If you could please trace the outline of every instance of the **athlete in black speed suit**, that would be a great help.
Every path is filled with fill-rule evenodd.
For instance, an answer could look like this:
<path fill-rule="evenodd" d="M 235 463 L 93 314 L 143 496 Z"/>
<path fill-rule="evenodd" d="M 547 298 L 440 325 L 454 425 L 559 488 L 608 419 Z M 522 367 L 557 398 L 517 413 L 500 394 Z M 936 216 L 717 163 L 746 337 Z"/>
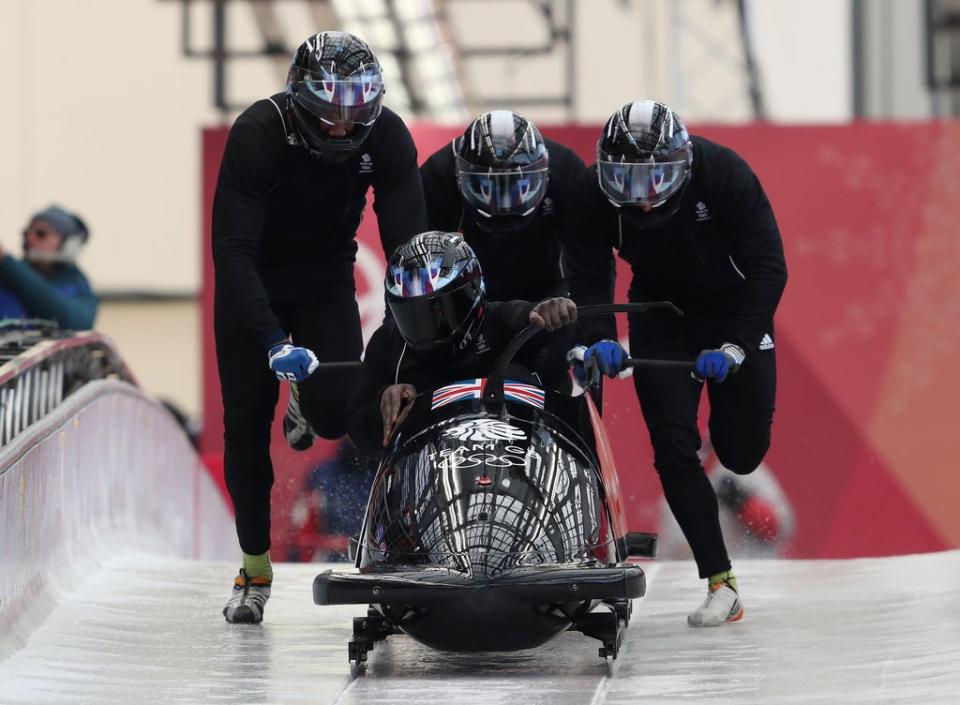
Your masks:
<path fill-rule="evenodd" d="M 309 38 L 300 47 L 291 66 L 286 92 L 255 102 L 234 122 L 224 153 L 213 206 L 213 251 L 216 277 L 215 332 L 224 409 L 226 481 L 235 509 L 238 536 L 245 564 L 224 614 L 232 622 L 260 622 L 270 583 L 270 492 L 274 477 L 269 453 L 271 424 L 278 395 L 278 378 L 298 382 L 300 409 L 316 433 L 330 439 L 343 436 L 345 406 L 355 380 L 351 375 L 315 373 L 318 358 L 324 361 L 358 360 L 362 349 L 361 327 L 354 285 L 355 234 L 365 207 L 367 190 L 372 185 L 382 244 L 387 256 L 413 235 L 425 229 L 425 208 L 413 140 L 399 116 L 382 106 L 383 88 L 380 66 L 370 48 L 355 36 L 339 32 L 325 32 Z M 304 431 L 296 440 L 308 446 L 313 436 Z M 288 418 L 301 416 L 294 397 Z M 290 442 L 292 432 L 309 426 L 305 422 L 287 429 Z"/>
<path fill-rule="evenodd" d="M 582 160 L 566 146 L 543 137 L 533 123 L 517 113 L 503 110 L 483 114 L 474 120 L 459 137 L 430 156 L 421 168 L 430 229 L 461 232 L 479 259 L 491 301 L 520 300 L 535 301 L 568 294 L 560 266 L 561 225 L 566 212 L 570 188 L 586 170 Z"/>
<path fill-rule="evenodd" d="M 515 361 L 534 374 L 533 383 L 556 389 L 568 375 L 565 355 L 572 339 L 572 323 L 576 318 L 576 308 L 571 300 L 557 296 L 534 305 L 526 301 L 486 302 L 484 279 L 475 255 L 459 233 L 429 232 L 417 236 L 395 253 L 388 266 L 386 284 L 388 305 L 393 316 L 373 334 L 365 353 L 359 381 L 348 409 L 347 430 L 356 446 L 369 454 L 381 453 L 395 427 L 402 421 L 415 394 L 461 380 L 485 377 L 509 341 L 531 322 L 553 332 L 538 334 L 521 349 Z"/>
<path fill-rule="evenodd" d="M 668 502 L 691 547 L 701 577 L 709 579 L 708 600 L 687 619 L 691 626 L 709 626 L 739 619 L 743 613 L 718 519 L 717 499 L 697 455 L 701 444 L 696 414 L 705 380 L 711 408 L 709 427 L 712 444 L 723 465 L 739 474 L 751 473 L 769 448 L 776 384 L 773 317 L 786 282 L 786 269 L 780 233 L 768 200 L 751 167 L 730 149 L 700 137 L 689 137 L 676 113 L 654 100 L 623 105 L 608 121 L 598 143 L 598 161 L 576 185 L 565 232 L 565 267 L 576 304 L 607 303 L 613 299 L 614 252 L 631 265 L 630 301 L 670 300 L 687 315 L 680 317 L 655 312 L 630 318 L 630 347 L 633 357 L 696 360 L 696 379 L 684 372 L 634 369 L 634 383 L 654 449 L 655 463 Z M 617 340 L 615 322 L 610 317 L 581 319 L 577 341 L 587 346 L 586 360 L 608 375 L 617 375 L 624 354 Z"/>

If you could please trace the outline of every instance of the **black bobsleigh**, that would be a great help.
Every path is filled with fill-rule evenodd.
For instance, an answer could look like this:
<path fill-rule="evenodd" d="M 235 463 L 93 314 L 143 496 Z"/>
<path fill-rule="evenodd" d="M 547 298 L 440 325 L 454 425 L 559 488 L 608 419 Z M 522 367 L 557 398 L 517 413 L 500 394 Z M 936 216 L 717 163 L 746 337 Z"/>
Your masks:
<path fill-rule="evenodd" d="M 632 608 L 631 599 L 645 595 L 645 574 L 639 565 L 625 563 L 628 556 L 654 556 L 656 535 L 627 532 L 617 477 L 604 428 L 591 395 L 571 396 L 509 379 L 510 359 L 536 329 L 527 329 L 514 339 L 487 379 L 465 380 L 419 395 L 403 425 L 395 432 L 374 480 L 360 536 L 350 542 L 359 574 L 327 570 L 314 579 L 313 594 L 316 605 L 369 604 L 367 617 L 355 618 L 348 659 L 360 665 L 376 642 L 400 631 L 433 648 L 456 651 L 509 651 L 537 647 L 565 630 L 576 630 L 602 641 L 600 657 L 616 658 Z M 581 307 L 579 314 L 649 308 L 654 304 Z"/>

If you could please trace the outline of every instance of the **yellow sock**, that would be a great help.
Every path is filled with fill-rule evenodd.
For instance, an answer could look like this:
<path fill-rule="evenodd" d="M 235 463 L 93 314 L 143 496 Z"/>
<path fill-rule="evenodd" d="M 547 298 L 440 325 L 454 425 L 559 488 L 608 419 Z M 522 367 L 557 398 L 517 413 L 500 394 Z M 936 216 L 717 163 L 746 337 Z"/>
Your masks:
<path fill-rule="evenodd" d="M 708 584 L 711 585 L 721 582 L 725 583 L 731 587 L 735 591 L 737 591 L 737 580 L 732 570 L 728 570 L 711 576 L 708 579 Z"/>
<path fill-rule="evenodd" d="M 246 574 L 251 577 L 265 577 L 272 582 L 273 574 L 269 551 L 261 554 L 254 555 L 243 553 L 243 564 Z"/>

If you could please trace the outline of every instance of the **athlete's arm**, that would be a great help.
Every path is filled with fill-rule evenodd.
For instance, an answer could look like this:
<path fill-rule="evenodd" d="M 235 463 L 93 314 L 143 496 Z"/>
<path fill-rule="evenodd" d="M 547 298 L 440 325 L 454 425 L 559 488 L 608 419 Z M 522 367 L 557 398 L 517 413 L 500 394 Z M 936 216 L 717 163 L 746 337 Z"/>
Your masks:
<path fill-rule="evenodd" d="M 415 235 L 428 229 L 423 190 L 420 174 L 417 164 L 417 153 L 412 137 L 400 118 L 391 112 L 385 110 L 380 119 L 385 121 L 379 140 L 381 148 L 377 150 L 377 161 L 374 165 L 374 209 L 377 216 L 382 246 L 387 259 L 401 245 Z"/>
<path fill-rule="evenodd" d="M 277 114 L 276 134 L 270 134 L 268 126 L 251 117 L 249 111 L 239 117 L 231 130 L 223 157 L 213 205 L 212 242 L 218 306 L 242 326 L 251 330 L 265 349 L 286 337 L 272 312 L 257 267 L 269 190 L 274 182 L 276 166 L 285 147 L 280 116 Z"/>

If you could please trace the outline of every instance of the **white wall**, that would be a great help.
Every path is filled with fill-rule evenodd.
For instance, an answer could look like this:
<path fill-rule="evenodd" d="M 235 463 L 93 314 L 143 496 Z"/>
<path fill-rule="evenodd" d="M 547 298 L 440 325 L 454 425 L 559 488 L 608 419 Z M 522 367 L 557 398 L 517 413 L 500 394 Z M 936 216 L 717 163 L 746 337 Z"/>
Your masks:
<path fill-rule="evenodd" d="M 926 85 L 925 7 L 921 0 L 869 0 L 864 6 L 864 57 L 865 61 L 864 80 L 864 111 L 867 116 L 894 119 L 912 120 L 930 118 L 933 106 L 932 97 Z"/>
<path fill-rule="evenodd" d="M 0 126 L 0 245 L 19 252 L 19 233 L 32 211 L 56 200 L 87 218 L 93 236 L 82 262 L 98 289 L 141 289 L 187 292 L 199 286 L 199 127 L 218 122 L 211 104 L 211 70 L 206 62 L 180 56 L 180 3 L 158 0 L 2 0 L 0 6 L 0 93 L 5 97 Z M 730 120 L 747 116 L 734 72 L 718 61 L 678 83 L 677 66 L 711 60 L 711 51 L 698 48 L 696 23 L 732 31 L 730 3 L 699 0 L 579 0 L 576 7 L 578 40 L 575 118 L 583 123 L 601 121 L 618 105 L 639 96 L 657 97 L 687 108 L 689 120 Z M 752 3 L 755 35 L 772 119 L 785 121 L 842 120 L 849 116 L 849 0 L 765 0 Z M 536 38 L 543 25 L 525 2 L 451 3 L 451 21 L 464 20 L 474 44 Z M 482 93 L 515 94 L 562 85 L 563 60 L 541 59 L 527 63 L 489 60 L 468 73 Z M 281 89 L 281 71 L 268 61 L 236 63 L 230 73 L 232 95 L 245 102 Z M 287 0 L 279 5 L 284 29 L 292 39 L 315 30 L 303 3 Z M 255 32 L 248 5 L 230 3 L 232 42 L 253 47 Z M 210 34 L 206 9 L 196 12 L 195 43 L 202 44 Z M 543 120 L 561 120 L 565 112 L 555 109 L 528 110 L 530 116 Z M 679 37 L 675 27 L 679 15 L 689 30 Z M 498 12 L 513 19 L 504 24 Z"/>
<path fill-rule="evenodd" d="M 97 288 L 194 291 L 199 283 L 198 127 L 215 119 L 209 105 L 208 68 L 201 62 L 188 62 L 179 57 L 178 4 L 151 0 L 3 0 L 0 5 L 0 92 L 4 97 L 0 126 L 0 241 L 7 250 L 20 252 L 19 235 L 30 213 L 54 200 L 84 216 L 91 230 L 91 241 L 82 261 Z"/>
<path fill-rule="evenodd" d="M 200 304 L 195 301 L 156 301 L 152 302 L 106 302 L 101 304 L 95 328 L 112 339 L 141 387 L 149 392 L 175 404 L 188 416 L 195 417 L 201 413 L 201 373 L 200 369 L 201 321 Z"/>
<path fill-rule="evenodd" d="M 852 65 L 851 12 L 849 0 L 753 0 L 749 5 L 755 47 L 761 69 L 761 80 L 771 121 L 798 123 L 847 121 L 852 117 L 851 76 Z"/>
<path fill-rule="evenodd" d="M 640 97 L 656 98 L 669 103 L 691 122 L 738 122 L 751 119 L 735 3 L 727 0 L 578 0 L 575 6 L 576 58 L 575 121 L 600 122 L 621 104 Z M 851 53 L 849 0 L 754 0 L 748 3 L 749 18 L 770 120 L 778 122 L 833 122 L 849 120 L 851 112 L 850 86 Z M 448 6 L 453 31 L 472 45 L 535 44 L 545 41 L 545 22 L 525 0 L 499 0 L 495 2 L 451 2 Z M 563 90 L 563 51 L 551 57 L 469 60 L 467 75 L 474 95 L 516 95 L 531 91 L 540 95 Z M 535 120 L 552 121 L 566 117 L 559 108 L 530 108 L 523 111 Z M 496 22 L 490 17 L 496 7 L 511 18 L 509 23 Z"/>

